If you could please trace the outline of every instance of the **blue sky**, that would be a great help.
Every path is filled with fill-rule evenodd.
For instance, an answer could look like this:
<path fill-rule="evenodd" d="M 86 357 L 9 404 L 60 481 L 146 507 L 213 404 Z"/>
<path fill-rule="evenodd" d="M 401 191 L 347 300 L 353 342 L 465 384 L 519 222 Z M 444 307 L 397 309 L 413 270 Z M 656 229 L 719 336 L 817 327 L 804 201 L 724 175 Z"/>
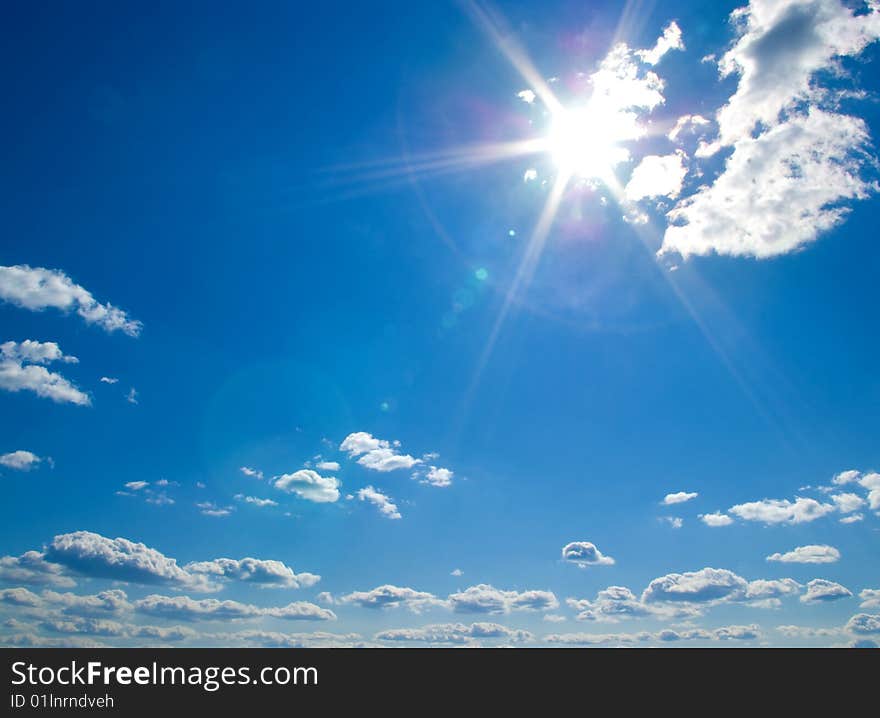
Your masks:
<path fill-rule="evenodd" d="M 875 641 L 880 631 L 878 410 L 875 215 L 879 9 L 835 0 L 754 0 L 729 3 L 454 3 L 308 6 L 121 8 L 109 3 L 56 9 L 51 17 L 23 8 L 4 27 L 0 275 L 0 489 L 2 493 L 0 640 L 9 645 L 848 645 Z"/>

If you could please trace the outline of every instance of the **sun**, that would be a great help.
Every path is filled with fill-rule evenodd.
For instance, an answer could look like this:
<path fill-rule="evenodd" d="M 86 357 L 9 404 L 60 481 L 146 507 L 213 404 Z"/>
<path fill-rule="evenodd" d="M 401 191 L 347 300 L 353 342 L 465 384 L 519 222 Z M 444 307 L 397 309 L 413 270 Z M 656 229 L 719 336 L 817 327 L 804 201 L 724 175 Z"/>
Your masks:
<path fill-rule="evenodd" d="M 600 106 L 592 103 L 583 107 L 563 108 L 554 113 L 546 138 L 547 150 L 560 172 L 569 176 L 587 179 L 602 179 L 608 177 L 616 165 L 627 160 L 630 152 L 619 143 L 627 136 L 621 121 L 625 124 L 628 118 L 620 117 L 621 113 L 604 111 Z"/>

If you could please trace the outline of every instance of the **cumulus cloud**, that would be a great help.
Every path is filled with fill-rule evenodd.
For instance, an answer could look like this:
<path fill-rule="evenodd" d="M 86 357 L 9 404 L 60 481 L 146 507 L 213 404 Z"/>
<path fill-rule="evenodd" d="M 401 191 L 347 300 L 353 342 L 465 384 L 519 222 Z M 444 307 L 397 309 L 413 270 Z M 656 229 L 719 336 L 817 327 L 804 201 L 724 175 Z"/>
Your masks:
<path fill-rule="evenodd" d="M 99 303 L 88 290 L 74 282 L 61 271 L 23 265 L 10 266 L 0 266 L 0 300 L 34 311 L 40 311 L 51 308 L 67 311 L 74 311 L 88 323 L 97 325 L 109 332 L 120 331 L 130 336 L 137 336 L 142 328 L 142 323 L 132 319 L 122 310 L 110 304 Z"/>
<path fill-rule="evenodd" d="M 0 603 L 18 607 L 35 608 L 41 605 L 41 598 L 27 589 L 20 587 L 16 588 L 6 589 L 0 590 Z"/>
<path fill-rule="evenodd" d="M 493 614 L 508 613 L 512 611 L 536 611 L 551 610 L 560 606 L 556 597 L 551 591 L 537 590 L 531 590 L 522 592 L 501 590 L 487 584 L 479 584 L 457 593 L 448 595 L 449 606 L 456 612 L 463 613 L 484 613 Z"/>
<path fill-rule="evenodd" d="M 329 471 L 338 472 L 340 469 L 340 464 L 335 461 L 320 461 L 315 464 L 315 468 L 320 471 Z"/>
<path fill-rule="evenodd" d="M 672 154 L 663 156 L 653 155 L 645 156 L 635 168 L 624 190 L 625 197 L 631 201 L 636 201 L 646 198 L 663 196 L 673 198 L 679 195 L 688 169 L 685 165 L 686 155 L 680 150 Z"/>
<path fill-rule="evenodd" d="M 340 482 L 334 477 L 323 477 L 315 471 L 310 469 L 302 469 L 290 474 L 284 474 L 274 479 L 274 487 L 286 493 L 292 493 L 304 499 L 317 503 L 330 503 L 338 501 L 340 493 L 338 489 Z"/>
<path fill-rule="evenodd" d="M 632 633 L 605 633 L 601 634 L 579 633 L 552 634 L 545 636 L 544 640 L 551 644 L 570 645 L 630 645 L 642 643 L 669 643 L 683 641 L 697 641 L 756 640 L 761 637 L 760 627 L 754 625 L 730 625 L 711 630 L 697 628 L 680 630 L 664 629 L 655 633 L 646 632 Z"/>
<path fill-rule="evenodd" d="M 562 559 L 567 562 L 573 563 L 582 568 L 589 566 L 612 565 L 616 562 L 609 556 L 604 556 L 595 545 L 588 541 L 577 541 L 566 544 L 562 549 Z"/>
<path fill-rule="evenodd" d="M 348 453 L 350 458 L 359 457 L 356 462 L 368 469 L 383 472 L 388 472 L 399 469 L 409 469 L 422 461 L 407 454 L 400 453 L 397 449 L 397 445 L 385 440 L 379 439 L 366 432 L 355 432 L 350 434 L 341 442 L 339 449 Z"/>
<path fill-rule="evenodd" d="M 845 514 L 854 512 L 866 505 L 866 501 L 861 497 L 853 493 L 842 493 L 830 495 L 839 512 Z"/>
<path fill-rule="evenodd" d="M 394 585 L 386 584 L 367 591 L 356 591 L 340 597 L 338 602 L 344 604 L 354 604 L 366 608 L 394 608 L 401 607 L 417 613 L 429 607 L 445 605 L 443 601 L 431 593 L 423 592 L 407 587 L 399 587 Z"/>
<path fill-rule="evenodd" d="M 797 116 L 759 136 L 740 140 L 715 183 L 682 200 L 667 215 L 670 223 L 665 232 L 661 254 L 675 252 L 686 258 L 691 255 L 717 254 L 766 258 L 792 251 L 838 225 L 849 211 L 842 204 L 845 200 L 864 199 L 874 190 L 873 185 L 860 177 L 860 172 L 867 159 L 868 133 L 865 123 L 858 118 L 843 116 L 812 108 L 806 114 Z"/>
<path fill-rule="evenodd" d="M 42 553 L 35 551 L 28 551 L 18 557 L 8 556 L 0 557 L 0 581 L 11 583 L 22 583 L 32 585 L 49 585 L 59 587 L 71 587 L 75 585 L 75 581 L 65 574 L 65 568 L 60 564 L 47 561 Z"/>
<path fill-rule="evenodd" d="M 708 567 L 695 572 L 673 573 L 652 580 L 641 596 L 644 603 L 663 602 L 679 602 L 702 603 L 744 599 L 748 589 L 748 581 L 728 570 Z"/>
<path fill-rule="evenodd" d="M 565 603 L 577 612 L 576 620 L 614 623 L 624 619 L 649 617 L 662 620 L 690 618 L 699 615 L 699 610 L 689 607 L 648 604 L 640 600 L 629 588 L 620 586 L 611 586 L 598 592 L 594 600 L 568 598 Z"/>
<path fill-rule="evenodd" d="M 789 109 L 798 101 L 815 100 L 819 89 L 811 82 L 818 71 L 833 68 L 838 57 L 856 55 L 880 36 L 880 17 L 875 6 L 866 14 L 858 14 L 838 0 L 751 0 L 747 7 L 734 11 L 733 18 L 741 34 L 731 49 L 718 61 L 722 76 L 737 75 L 739 79 L 736 92 L 718 112 L 719 145 L 728 145 L 750 135 L 757 125 L 771 127 L 777 123 L 783 110 Z"/>
<path fill-rule="evenodd" d="M 736 505 L 730 508 L 728 512 L 744 520 L 760 522 L 767 524 L 796 524 L 810 522 L 823 517 L 836 510 L 833 504 L 823 504 L 811 498 L 796 497 L 794 503 L 788 500 L 768 499 Z"/>
<path fill-rule="evenodd" d="M 430 466 L 427 472 L 416 476 L 422 482 L 437 487 L 445 488 L 451 485 L 454 472 L 448 469 L 440 467 Z"/>
<path fill-rule="evenodd" d="M 220 558 L 210 561 L 189 563 L 185 566 L 185 570 L 194 573 L 220 577 L 258 585 L 289 588 L 303 588 L 313 586 L 320 580 L 320 576 L 309 573 L 296 574 L 292 568 L 277 560 L 263 560 L 249 557 L 238 560 L 227 558 Z"/>
<path fill-rule="evenodd" d="M 864 635 L 876 634 L 880 633 L 880 615 L 874 614 L 867 614 L 862 613 L 852 616 L 846 624 L 846 628 L 849 632 Z"/>
<path fill-rule="evenodd" d="M 375 505 L 383 516 L 390 519 L 401 519 L 402 517 L 396 504 L 386 495 L 376 489 L 372 486 L 368 486 L 357 491 L 357 495 L 361 501 L 365 501 Z"/>
<path fill-rule="evenodd" d="M 241 466 L 240 470 L 244 475 L 262 480 L 263 478 L 263 472 L 246 466 Z"/>
<path fill-rule="evenodd" d="M 827 602 L 849 597 L 853 595 L 851 591 L 838 583 L 822 579 L 813 579 L 807 583 L 807 590 L 800 600 L 805 603 Z"/>
<path fill-rule="evenodd" d="M 69 403 L 86 406 L 91 404 L 91 398 L 60 374 L 48 370 L 44 365 L 53 362 L 76 363 L 78 359 L 63 354 L 56 343 L 26 340 L 20 343 L 8 341 L 0 345 L 0 389 L 12 392 L 30 391 L 41 397 L 50 399 L 58 403 Z"/>
<path fill-rule="evenodd" d="M 278 503 L 273 500 L 250 496 L 246 496 L 242 494 L 237 494 L 235 498 L 246 503 L 254 505 L 261 508 L 264 507 L 273 507 L 278 506 Z"/>
<path fill-rule="evenodd" d="M 89 577 L 144 584 L 161 584 L 199 590 L 212 590 L 212 585 L 202 576 L 195 575 L 178 566 L 177 561 L 142 543 L 136 543 L 124 538 L 112 539 L 87 531 L 56 535 L 45 551 L 45 560 L 61 565 L 73 573 Z"/>
<path fill-rule="evenodd" d="M 224 507 L 219 506 L 213 502 L 198 502 L 196 505 L 202 515 L 213 517 L 227 517 L 232 513 L 233 508 L 228 506 Z"/>
<path fill-rule="evenodd" d="M 250 630 L 224 634 L 214 634 L 213 639 L 218 645 L 228 646 L 230 641 L 241 641 L 247 644 L 267 648 L 308 648 L 363 647 L 367 645 L 358 633 L 338 634 L 320 631 L 307 633 L 284 633 L 272 631 Z"/>
<path fill-rule="evenodd" d="M 866 13 L 857 13 L 838 0 L 755 0 L 732 13 L 740 36 L 718 63 L 722 76 L 737 76 L 737 89 L 717 113 L 718 139 L 701 145 L 696 155 L 708 157 L 727 145 L 734 149 L 716 180 L 680 202 L 669 213 L 661 253 L 676 252 L 685 257 L 710 253 L 765 258 L 793 251 L 839 224 L 847 214 L 846 202 L 868 197 L 878 186 L 862 177 L 862 171 L 871 161 L 868 129 L 861 119 L 836 112 L 829 93 L 815 80 L 821 71 L 839 72 L 839 58 L 856 55 L 880 36 L 880 14 L 874 3 Z"/>
<path fill-rule="evenodd" d="M 840 553 L 838 549 L 828 545 L 807 545 L 798 547 L 785 553 L 774 553 L 766 557 L 768 561 L 773 561 L 791 563 L 808 563 L 812 564 L 823 563 L 832 563 L 840 560 Z"/>
<path fill-rule="evenodd" d="M 28 471 L 36 467 L 42 462 L 42 458 L 29 451 L 23 450 L 17 450 L 12 452 L 0 455 L 0 466 L 22 471 Z"/>
<path fill-rule="evenodd" d="M 97 618 L 116 617 L 131 610 L 132 607 L 125 592 L 119 589 L 105 590 L 95 595 L 81 595 L 68 592 L 60 593 L 49 590 L 43 591 L 42 598 L 44 602 L 60 609 L 63 615 Z"/>
<path fill-rule="evenodd" d="M 837 485 L 844 485 L 857 482 L 861 475 L 861 472 L 856 470 L 845 470 L 835 475 L 832 479 L 832 484 Z"/>
<path fill-rule="evenodd" d="M 781 604 L 781 598 L 793 595 L 799 594 L 802 586 L 791 578 L 767 580 L 761 579 L 749 581 L 744 598 L 748 605 L 760 608 L 778 608 Z"/>
<path fill-rule="evenodd" d="M 867 498 L 870 509 L 876 511 L 880 510 L 880 473 L 872 472 L 860 477 L 858 481 L 859 485 L 868 490 L 868 494 Z"/>
<path fill-rule="evenodd" d="M 686 502 L 698 497 L 698 492 L 687 492 L 681 491 L 679 492 L 667 494 L 664 498 L 662 503 L 666 505 L 672 505 Z"/>
<path fill-rule="evenodd" d="M 714 512 L 716 513 L 704 514 L 699 515 L 700 520 L 710 527 L 721 527 L 730 525 L 733 523 L 733 519 L 727 515 L 720 512 Z"/>
<path fill-rule="evenodd" d="M 862 601 L 859 608 L 868 609 L 875 609 L 880 608 L 880 589 L 864 589 L 859 593 L 859 597 Z"/>
<path fill-rule="evenodd" d="M 656 65 L 665 54 L 671 50 L 684 50 L 685 46 L 682 38 L 682 34 L 681 30 L 676 22 L 672 20 L 664 29 L 662 34 L 657 40 L 653 48 L 646 50 L 638 50 L 634 53 L 644 62 L 651 65 Z"/>
<path fill-rule="evenodd" d="M 516 643 L 532 641 L 534 637 L 530 632 L 518 629 L 511 629 L 496 623 L 474 623 L 467 625 L 457 623 L 455 624 L 438 624 L 415 628 L 388 629 L 380 632 L 375 635 L 376 640 L 396 643 L 409 642 L 464 645 L 473 643 L 478 644 L 480 640 L 503 640 Z"/>
<path fill-rule="evenodd" d="M 195 600 L 187 596 L 168 597 L 154 594 L 133 603 L 138 613 L 171 620 L 192 621 L 207 621 L 218 620 L 222 621 L 252 619 L 262 617 L 270 617 L 288 620 L 336 620 L 336 615 L 331 611 L 307 602 L 295 602 L 285 606 L 265 608 L 230 600 L 206 599 Z"/>

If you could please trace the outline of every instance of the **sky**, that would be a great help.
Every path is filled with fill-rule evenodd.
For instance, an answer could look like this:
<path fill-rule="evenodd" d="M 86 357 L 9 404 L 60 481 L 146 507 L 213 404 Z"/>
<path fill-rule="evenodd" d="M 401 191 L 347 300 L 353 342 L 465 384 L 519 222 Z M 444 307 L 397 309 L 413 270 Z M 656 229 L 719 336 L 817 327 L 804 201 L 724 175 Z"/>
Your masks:
<path fill-rule="evenodd" d="M 388 2 L 377 4 L 67 4 L 50 12 L 19 4 L 2 29 L 0 333 L 0 644 L 22 646 L 874 646 L 880 641 L 880 497 L 877 248 L 880 4 L 831 0 L 757 0 L 733 2 Z"/>

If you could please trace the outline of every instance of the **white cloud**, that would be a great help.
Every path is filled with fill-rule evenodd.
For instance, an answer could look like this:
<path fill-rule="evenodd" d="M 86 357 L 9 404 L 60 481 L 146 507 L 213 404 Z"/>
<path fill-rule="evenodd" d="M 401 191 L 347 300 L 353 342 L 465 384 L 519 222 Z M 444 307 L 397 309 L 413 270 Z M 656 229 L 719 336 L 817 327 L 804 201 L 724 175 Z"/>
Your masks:
<path fill-rule="evenodd" d="M 576 620 L 614 623 L 624 619 L 649 617 L 661 620 L 690 618 L 699 615 L 699 610 L 689 607 L 661 605 L 645 603 L 638 598 L 629 588 L 621 586 L 610 586 L 598 592 L 594 600 L 568 598 L 565 603 L 577 612 Z"/>
<path fill-rule="evenodd" d="M 663 520 L 669 524 L 672 528 L 677 529 L 682 528 L 683 524 L 683 519 L 680 517 L 663 517 Z"/>
<path fill-rule="evenodd" d="M 852 493 L 833 494 L 830 497 L 840 512 L 845 514 L 854 512 L 865 506 L 866 501 L 856 494 Z"/>
<path fill-rule="evenodd" d="M 860 486 L 868 490 L 868 496 L 867 498 L 870 509 L 875 511 L 880 510 L 880 473 L 871 472 L 861 477 L 858 482 Z"/>
<path fill-rule="evenodd" d="M 153 594 L 133 603 L 136 611 L 141 614 L 172 620 L 189 621 L 225 621 L 244 620 L 267 617 L 289 620 L 317 620 L 321 621 L 336 620 L 335 612 L 308 602 L 294 602 L 284 606 L 266 608 L 231 600 L 205 599 L 196 600 L 186 596 L 169 597 Z"/>
<path fill-rule="evenodd" d="M 450 575 L 457 577 L 459 577 L 463 575 L 463 571 L 461 569 L 458 568 L 454 569 L 450 572 Z"/>
<path fill-rule="evenodd" d="M 807 583 L 807 592 L 799 599 L 805 603 L 827 602 L 853 596 L 851 591 L 838 583 L 822 579 L 813 579 Z"/>
<path fill-rule="evenodd" d="M 361 607 L 374 609 L 383 608 L 405 608 L 413 612 L 418 613 L 427 608 L 445 605 L 445 602 L 430 593 L 418 591 L 408 587 L 399 587 L 394 585 L 386 584 L 367 591 L 356 591 L 340 597 L 337 603 L 348 604 L 355 604 Z"/>
<path fill-rule="evenodd" d="M 728 570 L 708 567 L 695 572 L 674 573 L 653 579 L 643 593 L 641 599 L 644 603 L 661 602 L 678 602 L 701 603 L 734 600 L 745 598 L 748 587 L 748 581 Z"/>
<path fill-rule="evenodd" d="M 840 519 L 839 522 L 843 524 L 850 524 L 862 521 L 864 519 L 864 515 L 860 513 L 856 513 L 858 514 L 853 514 Z"/>
<path fill-rule="evenodd" d="M 728 512 L 744 520 L 762 522 L 768 524 L 796 524 L 814 521 L 834 511 L 835 507 L 830 504 L 823 504 L 811 498 L 796 497 L 794 502 L 787 500 L 768 499 L 736 505 L 730 508 Z"/>
<path fill-rule="evenodd" d="M 880 589 L 864 589 L 859 593 L 859 597 L 862 601 L 859 608 L 866 609 L 876 609 L 880 608 Z"/>
<path fill-rule="evenodd" d="M 728 145 L 750 135 L 758 123 L 769 128 L 777 123 L 781 112 L 791 107 L 796 101 L 815 99 L 817 91 L 811 82 L 817 72 L 824 69 L 834 69 L 837 57 L 856 55 L 880 36 L 880 15 L 874 6 L 868 13 L 859 15 L 838 0 L 751 0 L 747 7 L 735 11 L 733 16 L 741 33 L 736 43 L 718 62 L 722 76 L 736 74 L 739 78 L 736 92 L 718 112 L 719 145 Z"/>
<path fill-rule="evenodd" d="M 709 630 L 697 628 L 680 630 L 664 629 L 655 633 L 646 632 L 632 633 L 610 633 L 602 634 L 580 633 L 551 634 L 543 637 L 548 643 L 566 645 L 628 645 L 651 642 L 670 643 L 670 642 L 703 640 L 708 641 L 743 640 L 756 640 L 762 636 L 758 625 L 731 625 Z"/>
<path fill-rule="evenodd" d="M 339 498 L 339 488 L 340 482 L 334 477 L 323 477 L 311 469 L 302 469 L 290 474 L 284 474 L 274 479 L 274 487 L 286 493 L 293 493 L 301 498 L 318 503 L 329 503 L 336 502 Z"/>
<path fill-rule="evenodd" d="M 536 168 L 529 168 L 524 171 L 523 177 L 523 181 L 528 182 L 537 180 L 538 174 Z"/>
<path fill-rule="evenodd" d="M 244 495 L 245 494 L 236 494 L 234 497 L 236 500 L 256 506 L 260 508 L 269 507 L 275 507 L 279 505 L 276 501 L 269 499 L 265 499 L 257 497 Z"/>
<path fill-rule="evenodd" d="M 857 13 L 838 0 L 753 0 L 733 13 L 740 37 L 718 63 L 722 76 L 738 76 L 737 90 L 717 113 L 718 140 L 701 144 L 697 156 L 709 156 L 728 145 L 734 149 L 715 182 L 680 202 L 667 214 L 671 224 L 665 232 L 661 253 L 676 252 L 685 257 L 710 253 L 765 258 L 793 251 L 839 224 L 849 210 L 842 203 L 868 197 L 878 186 L 862 178 L 861 169 L 871 162 L 868 129 L 861 119 L 836 113 L 834 96 L 816 82 L 819 71 L 841 74 L 839 58 L 856 55 L 880 36 L 880 13 L 875 2 L 866 13 Z"/>
<path fill-rule="evenodd" d="M 512 611 L 540 611 L 557 609 L 559 605 L 557 598 L 552 592 L 541 590 L 531 590 L 522 592 L 501 590 L 487 584 L 479 584 L 470 587 L 461 592 L 450 594 L 448 598 L 449 604 L 455 612 L 464 613 L 487 613 L 491 614 L 508 613 Z"/>
<path fill-rule="evenodd" d="M 340 463 L 333 461 L 321 461 L 315 464 L 315 468 L 321 471 L 329 471 L 338 472 L 340 469 Z"/>
<path fill-rule="evenodd" d="M 667 215 L 671 224 L 666 229 L 660 254 L 675 252 L 685 257 L 712 253 L 765 258 L 789 252 L 815 239 L 841 222 L 847 213 L 842 201 L 866 198 L 875 187 L 859 177 L 869 139 L 865 123 L 859 119 L 812 108 L 805 114 L 795 116 L 755 138 L 747 137 L 739 140 L 722 173 L 713 184 L 680 201 Z"/>
<path fill-rule="evenodd" d="M 131 481 L 124 484 L 125 488 L 131 491 L 138 491 L 148 486 L 149 482 L 140 480 L 142 481 Z"/>
<path fill-rule="evenodd" d="M 68 592 L 60 593 L 49 590 L 43 591 L 42 599 L 47 603 L 60 608 L 63 615 L 98 618 L 114 617 L 132 610 L 132 606 L 128 601 L 126 593 L 119 589 L 112 589 L 93 595 L 81 595 Z"/>
<path fill-rule="evenodd" d="M 667 494 L 664 498 L 662 503 L 666 505 L 672 505 L 686 502 L 698 497 L 698 492 L 686 492 L 682 491 L 680 492 Z"/>
<path fill-rule="evenodd" d="M 644 198 L 664 196 L 674 198 L 679 195 L 687 170 L 685 165 L 686 155 L 680 150 L 672 154 L 664 156 L 652 155 L 645 156 L 633 171 L 632 175 L 625 188 L 624 193 L 629 201 L 637 201 Z"/>
<path fill-rule="evenodd" d="M 106 376 L 103 376 L 98 380 L 102 383 L 104 383 L 112 385 L 118 383 L 119 379 Z"/>
<path fill-rule="evenodd" d="M 545 614 L 542 620 L 549 623 L 561 623 L 567 621 L 567 619 L 565 616 L 558 614 Z"/>
<path fill-rule="evenodd" d="M 138 404 L 138 394 L 137 390 L 133 387 L 131 387 L 125 396 L 127 402 L 134 404 Z"/>
<path fill-rule="evenodd" d="M 421 462 L 408 454 L 401 454 L 392 448 L 380 448 L 368 452 L 359 458 L 357 463 L 368 469 L 381 472 L 387 472 L 400 469 L 408 469 Z"/>
<path fill-rule="evenodd" d="M 0 455 L 0 466 L 22 471 L 28 471 L 36 467 L 41 463 L 42 459 L 38 456 L 29 451 L 23 450 L 18 450 L 6 454 Z"/>
<path fill-rule="evenodd" d="M 0 590 L 0 603 L 3 603 L 14 606 L 31 608 L 35 608 L 41 606 L 41 601 L 40 597 L 25 588 L 19 587 L 15 588 Z"/>
<path fill-rule="evenodd" d="M 123 538 L 110 539 L 87 530 L 54 536 L 43 557 L 48 561 L 60 564 L 73 573 L 89 577 L 144 584 L 164 584 L 196 590 L 212 590 L 213 586 L 201 576 L 196 576 L 181 568 L 173 558 L 167 557 L 157 550 L 140 543 L 133 542 Z"/>
<path fill-rule="evenodd" d="M 700 514 L 699 517 L 708 527 L 722 527 L 730 525 L 733 523 L 733 519 L 727 515 L 720 512 L 714 512 L 716 513 L 704 514 Z"/>
<path fill-rule="evenodd" d="M 711 121 L 700 115 L 694 114 L 689 114 L 678 118 L 673 128 L 667 135 L 668 139 L 674 142 L 678 140 L 681 135 L 686 132 L 696 132 L 698 128 L 707 126 L 711 124 Z"/>
<path fill-rule="evenodd" d="M 109 332 L 119 330 L 130 336 L 136 336 L 141 332 L 142 325 L 139 321 L 133 320 L 122 310 L 109 304 L 102 304 L 96 301 L 90 292 L 83 287 L 74 283 L 69 277 L 59 270 L 53 270 L 25 265 L 0 266 L 0 299 L 26 309 L 37 311 L 52 308 L 68 311 L 74 310 L 88 323 L 94 323 Z"/>
<path fill-rule="evenodd" d="M 84 406 L 92 404 L 89 396 L 80 390 L 60 374 L 48 371 L 43 364 L 55 361 L 75 363 L 77 358 L 63 355 L 56 343 L 27 340 L 20 343 L 8 341 L 0 345 L 0 388 L 10 392 L 31 391 L 41 397 L 51 399 L 58 403 L 71 403 Z"/>
<path fill-rule="evenodd" d="M 10 556 L 0 557 L 0 581 L 11 583 L 21 583 L 35 585 L 50 585 L 60 587 L 71 587 L 75 585 L 75 581 L 65 574 L 65 568 L 59 564 L 46 561 L 42 553 L 35 551 L 28 551 L 18 557 Z"/>
<path fill-rule="evenodd" d="M 203 574 L 256 584 L 262 586 L 292 588 L 306 588 L 314 585 L 320 581 L 320 576 L 309 573 L 296 574 L 292 568 L 277 560 L 264 560 L 247 557 L 239 560 L 227 558 L 220 558 L 210 561 L 189 563 L 183 568 L 192 573 Z"/>
<path fill-rule="evenodd" d="M 376 506 L 379 510 L 381 514 L 390 519 L 401 519 L 402 517 L 396 504 L 386 495 L 376 489 L 372 486 L 368 486 L 358 490 L 357 495 L 361 501 L 366 501 Z"/>
<path fill-rule="evenodd" d="M 454 472 L 445 468 L 439 468 L 434 466 L 430 466 L 428 471 L 423 475 L 419 475 L 419 480 L 423 483 L 429 484 L 436 487 L 447 487 L 451 485 Z"/>
<path fill-rule="evenodd" d="M 807 545 L 800 546 L 786 553 L 774 553 L 766 557 L 766 560 L 779 562 L 815 564 L 822 563 L 832 563 L 840 560 L 840 553 L 838 549 L 828 545 Z"/>
<path fill-rule="evenodd" d="M 587 541 L 578 541 L 566 544 L 562 549 L 562 558 L 563 560 L 577 565 L 582 568 L 589 566 L 608 565 L 613 565 L 615 562 L 613 558 L 603 555 L 599 549 L 592 543 Z"/>
<path fill-rule="evenodd" d="M 368 469 L 383 472 L 387 472 L 399 469 L 408 469 L 422 462 L 421 460 L 397 451 L 398 442 L 392 443 L 386 440 L 378 439 L 366 432 L 355 432 L 348 435 L 340 444 L 339 449 L 348 453 L 350 458 L 359 457 L 357 462 Z"/>
<path fill-rule="evenodd" d="M 523 101 L 528 104 L 533 104 L 536 98 L 536 94 L 530 89 L 525 89 L 517 93 L 517 97 Z"/>
<path fill-rule="evenodd" d="M 460 645 L 471 644 L 478 645 L 479 640 L 504 640 L 516 643 L 531 641 L 535 638 L 530 632 L 519 629 L 511 629 L 496 623 L 475 623 L 468 625 L 460 624 L 438 624 L 415 628 L 390 629 L 381 631 L 374 636 L 376 640 L 396 643 L 401 642 L 415 642 L 437 644 L 449 644 Z"/>
<path fill-rule="evenodd" d="M 761 579 L 749 581 L 744 599 L 754 605 L 768 607 L 777 607 L 779 598 L 800 593 L 801 585 L 791 578 L 767 580 Z"/>
<path fill-rule="evenodd" d="M 243 465 L 240 469 L 241 473 L 247 476 L 263 480 L 263 472 Z"/>
<path fill-rule="evenodd" d="M 367 432 L 353 432 L 347 436 L 340 444 L 339 449 L 348 453 L 351 458 L 379 448 L 388 448 L 389 442 L 377 439 Z"/>
<path fill-rule="evenodd" d="M 832 479 L 832 483 L 836 485 L 844 485 L 855 482 L 861 477 L 861 472 L 856 470 L 846 470 L 835 475 Z"/>
<path fill-rule="evenodd" d="M 850 618 L 846 625 L 846 629 L 852 633 L 860 634 L 864 635 L 880 633 L 880 615 L 859 613 Z"/>
<path fill-rule="evenodd" d="M 664 29 L 662 34 L 657 40 L 653 48 L 649 50 L 638 50 L 634 53 L 644 62 L 651 65 L 656 65 L 665 54 L 671 50 L 685 50 L 681 30 L 675 21 L 671 21 Z"/>
<path fill-rule="evenodd" d="M 840 629 L 821 628 L 792 625 L 778 625 L 775 630 L 790 638 L 795 638 L 804 639 L 821 637 L 824 638 L 831 638 L 838 637 L 841 633 Z"/>
<path fill-rule="evenodd" d="M 213 517 L 227 517 L 232 513 L 233 509 L 231 506 L 223 507 L 219 506 L 213 502 L 208 501 L 204 502 L 198 502 L 196 505 L 202 515 Z"/>

